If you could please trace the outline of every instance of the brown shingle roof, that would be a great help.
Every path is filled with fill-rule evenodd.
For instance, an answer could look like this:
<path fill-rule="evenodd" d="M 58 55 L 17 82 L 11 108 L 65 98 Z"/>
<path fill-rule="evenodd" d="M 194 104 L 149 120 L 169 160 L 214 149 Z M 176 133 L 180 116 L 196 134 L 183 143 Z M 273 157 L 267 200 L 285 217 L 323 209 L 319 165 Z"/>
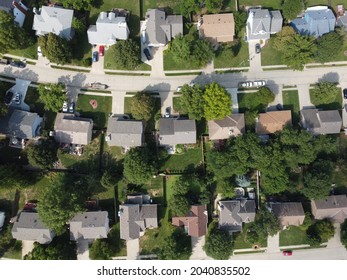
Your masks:
<path fill-rule="evenodd" d="M 278 217 L 282 226 L 287 226 L 291 225 L 298 226 L 302 224 L 304 220 L 305 216 L 304 210 L 302 204 L 298 202 L 288 202 L 284 203 L 272 203 L 271 206 L 272 211 L 274 215 Z"/>
<path fill-rule="evenodd" d="M 245 131 L 245 125 L 244 114 L 232 114 L 234 115 L 226 116 L 224 119 L 220 120 L 214 120 L 208 121 L 209 134 L 209 138 L 210 140 L 214 140 L 227 139 L 233 136 L 237 136 L 244 133 Z"/>
<path fill-rule="evenodd" d="M 329 196 L 323 199 L 317 200 L 312 200 L 311 203 L 312 213 L 316 220 L 317 219 L 323 219 L 327 218 L 332 220 L 335 222 L 343 222 L 346 218 L 347 220 L 347 199 L 346 195 L 332 195 L 334 196 Z"/>
<path fill-rule="evenodd" d="M 292 121 L 291 112 L 290 110 L 285 110 L 283 111 L 273 111 L 259 114 L 259 118 L 258 122 L 256 126 L 256 133 L 261 135 L 264 134 L 271 134 L 276 132 L 282 130 L 285 126 L 292 125 Z"/>
<path fill-rule="evenodd" d="M 233 41 L 233 38 L 235 34 L 235 29 L 234 18 L 232 13 L 225 14 L 219 14 L 203 15 L 203 22 L 200 28 L 200 31 L 203 37 L 210 40 L 214 42 L 229 42 Z"/>

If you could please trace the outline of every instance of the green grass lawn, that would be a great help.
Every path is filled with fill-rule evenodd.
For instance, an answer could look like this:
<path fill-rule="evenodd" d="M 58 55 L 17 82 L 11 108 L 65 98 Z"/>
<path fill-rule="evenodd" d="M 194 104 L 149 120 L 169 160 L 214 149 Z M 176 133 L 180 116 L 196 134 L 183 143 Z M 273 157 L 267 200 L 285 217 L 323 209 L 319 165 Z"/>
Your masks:
<path fill-rule="evenodd" d="M 235 42 L 234 41 L 233 45 L 227 47 L 223 47 L 220 51 L 217 51 L 216 56 L 214 60 L 214 67 L 217 68 L 222 68 L 241 67 L 245 67 L 249 66 L 249 57 L 248 44 L 242 39 L 240 39 L 239 43 Z M 244 30 L 239 33 L 243 34 Z"/>
<path fill-rule="evenodd" d="M 84 66 L 82 62 L 84 59 L 88 58 L 92 59 L 92 48 L 91 44 L 89 44 L 87 33 L 86 32 L 82 35 L 76 35 L 74 39 L 73 37 L 72 44 L 72 59 L 71 64 L 74 65 L 80 66 Z"/>
<path fill-rule="evenodd" d="M 338 110 L 342 108 L 342 100 L 341 89 L 339 88 L 340 89 L 336 95 L 335 100 L 332 102 L 328 104 L 319 104 L 319 103 L 313 95 L 312 93 L 312 89 L 310 89 L 310 97 L 312 104 L 314 104 L 317 108 L 325 110 Z"/>
<path fill-rule="evenodd" d="M 180 99 L 180 97 L 178 96 L 175 97 L 174 95 L 173 100 L 173 109 L 175 112 L 185 115 L 183 114 L 187 114 L 187 112 L 183 110 L 182 109 L 179 101 Z"/>
<path fill-rule="evenodd" d="M 298 95 L 298 91 L 296 90 L 291 90 L 287 91 L 283 91 L 282 93 L 283 99 L 283 106 L 285 110 L 291 110 L 292 114 L 292 117 L 293 125 L 297 125 L 297 124 L 299 121 L 299 114 L 300 108 Z"/>
<path fill-rule="evenodd" d="M 298 245 L 307 244 L 306 238 L 306 232 L 299 227 L 294 226 L 290 226 L 288 229 L 284 230 L 281 231 L 280 234 L 279 238 L 280 246 L 287 246 Z"/>
<path fill-rule="evenodd" d="M 265 46 L 262 48 L 261 53 L 261 64 L 262 66 L 275 65 L 283 65 L 281 52 L 277 50 L 273 47 L 274 37 L 271 37 L 270 40 L 267 41 Z"/>
<path fill-rule="evenodd" d="M 176 180 L 181 176 L 179 175 L 170 175 L 166 176 L 166 199 L 168 202 L 173 193 L 173 191 L 175 184 Z"/>
<path fill-rule="evenodd" d="M 187 170 L 190 171 L 194 171 L 195 168 L 201 164 L 202 160 L 202 154 L 201 149 L 202 148 L 198 147 L 196 148 L 188 149 L 187 151 L 182 154 L 180 154 L 170 155 L 167 160 L 161 164 L 160 169 L 160 170 L 181 171 Z"/>
<path fill-rule="evenodd" d="M 164 70 L 168 71 L 171 70 L 198 70 L 204 67 L 202 67 L 196 64 L 193 60 L 189 60 L 177 62 L 174 58 L 172 54 L 172 53 L 165 49 L 163 57 L 164 61 Z"/>
<path fill-rule="evenodd" d="M 239 3 L 239 7 L 252 6 L 252 7 L 256 6 L 260 6 L 259 5 L 263 7 L 277 9 L 281 9 L 282 4 L 282 0 L 240 0 Z"/>
<path fill-rule="evenodd" d="M 254 93 L 252 92 L 248 92 L 244 93 L 238 93 L 237 97 L 238 99 L 239 112 L 242 113 L 247 112 L 245 111 L 250 111 L 249 104 L 252 104 L 253 96 Z M 254 106 L 259 109 L 258 112 L 260 113 L 265 111 L 266 106 L 264 106 L 259 103 L 257 106 Z"/>
<path fill-rule="evenodd" d="M 253 244 L 249 243 L 246 239 L 246 233 L 248 228 L 250 227 L 251 223 L 243 223 L 243 227 L 242 232 L 233 234 L 234 245 L 234 249 L 245 249 L 252 248 L 252 246 L 256 244 Z M 266 247 L 267 245 L 267 238 L 260 240 L 259 244 L 256 245 L 260 245 L 260 247 Z"/>
<path fill-rule="evenodd" d="M 112 97 L 107 96 L 87 95 L 79 94 L 76 107 L 76 111 L 80 113 L 82 117 L 92 118 L 94 122 L 94 127 L 98 129 L 105 128 L 107 122 L 108 116 L 111 111 L 112 105 Z M 96 100 L 99 106 L 95 109 L 93 109 L 89 102 L 89 101 L 93 99 Z"/>
<path fill-rule="evenodd" d="M 167 14 L 180 14 L 180 10 L 179 3 L 178 1 L 162 0 L 142 0 L 140 2 L 142 6 L 142 13 L 141 17 L 144 18 L 145 15 L 147 10 L 150 9 L 160 8 L 164 8 Z"/>

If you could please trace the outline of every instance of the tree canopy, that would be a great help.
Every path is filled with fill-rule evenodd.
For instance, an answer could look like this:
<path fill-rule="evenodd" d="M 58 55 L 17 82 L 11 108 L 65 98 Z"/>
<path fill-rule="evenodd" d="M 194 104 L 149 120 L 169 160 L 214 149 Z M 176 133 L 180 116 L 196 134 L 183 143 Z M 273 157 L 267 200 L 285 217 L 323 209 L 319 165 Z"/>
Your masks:
<path fill-rule="evenodd" d="M 105 239 L 98 239 L 94 241 L 89 250 L 89 253 L 90 259 L 95 260 L 109 260 L 111 259 L 112 251 L 108 243 Z"/>
<path fill-rule="evenodd" d="M 146 148 L 136 147 L 138 148 L 132 148 L 126 155 L 124 159 L 124 175 L 128 180 L 131 183 L 139 185 L 143 184 L 149 181 L 154 174 L 155 176 L 156 170 L 156 165 L 150 151 Z"/>
<path fill-rule="evenodd" d="M 97 2 L 98 1 L 92 0 L 60 0 L 60 4 L 61 2 L 65 8 L 71 8 L 71 7 L 77 10 L 88 10 L 92 7 L 95 7 Z"/>
<path fill-rule="evenodd" d="M 27 178 L 20 166 L 13 164 L 1 164 L 0 167 L 0 189 L 5 189 L 9 190 L 11 188 L 16 188 L 20 189 L 25 188 L 28 184 Z"/>
<path fill-rule="evenodd" d="M 311 92 L 313 98 L 315 103 L 315 105 L 326 104 L 332 103 L 340 92 L 340 89 L 334 83 L 326 81 L 323 81 L 316 84 L 315 85 Z"/>
<path fill-rule="evenodd" d="M 29 163 L 34 166 L 43 169 L 49 169 L 53 167 L 53 163 L 58 160 L 57 155 L 57 147 L 56 142 L 45 140 L 46 141 L 42 141 L 39 145 L 31 145 L 26 148 L 26 150 L 28 157 Z"/>
<path fill-rule="evenodd" d="M 284 0 L 282 5 L 282 9 L 283 17 L 288 20 L 290 20 L 295 19 L 298 15 L 304 8 L 304 4 L 302 0 Z"/>
<path fill-rule="evenodd" d="M 131 39 L 127 39 L 129 40 L 121 40 L 111 47 L 112 56 L 114 56 L 114 60 L 116 63 L 117 68 L 121 69 L 132 70 L 137 68 L 141 61 L 140 58 L 140 48 L 138 44 L 134 41 Z"/>
<path fill-rule="evenodd" d="M 342 53 L 344 41 L 343 36 L 342 36 L 338 33 L 334 31 L 324 34 L 316 40 L 317 49 L 315 55 L 315 59 L 319 62 L 323 63 L 331 61 L 335 61 L 335 60 L 341 51 Z"/>
<path fill-rule="evenodd" d="M 204 92 L 202 88 L 198 85 L 190 86 L 186 84 L 182 88 L 181 92 L 181 96 L 179 99 L 180 105 L 183 111 L 188 113 L 189 118 L 191 119 L 202 120 L 200 119 L 204 117 L 204 101 L 203 94 Z"/>
<path fill-rule="evenodd" d="M 190 14 L 194 12 L 197 12 L 199 9 L 200 4 L 200 0 L 180 0 L 179 2 L 180 12 L 183 16 L 188 17 L 190 18 Z"/>
<path fill-rule="evenodd" d="M 49 33 L 49 34 L 42 36 L 41 35 L 38 39 L 38 43 L 42 50 L 43 55 L 45 55 L 50 61 L 51 62 L 59 64 L 64 64 L 69 63 L 72 57 L 71 47 L 68 41 L 65 39 L 53 33 Z"/>
<path fill-rule="evenodd" d="M 39 99 L 43 104 L 44 102 L 45 110 L 56 112 L 60 111 L 62 109 L 64 101 L 66 101 L 65 87 L 63 84 L 59 83 L 57 84 L 40 84 L 38 87 L 39 95 Z"/>
<path fill-rule="evenodd" d="M 274 44 L 275 49 L 284 52 L 287 46 L 290 42 L 292 38 L 296 33 L 293 27 L 289 26 L 284 26 L 280 32 L 279 32 L 275 35 Z"/>
<path fill-rule="evenodd" d="M 327 241 L 334 236 L 335 232 L 335 230 L 334 226 L 330 220 L 325 219 L 323 220 L 319 220 L 317 221 L 307 229 L 306 234 L 307 232 L 307 239 L 308 243 L 312 246 L 318 246 L 322 243 Z"/>
<path fill-rule="evenodd" d="M 130 110 L 133 117 L 138 120 L 144 120 L 148 121 L 152 116 L 155 113 L 153 112 L 155 101 L 153 97 L 147 93 L 143 92 L 137 92 L 131 99 L 131 106 Z"/>
<path fill-rule="evenodd" d="M 176 228 L 171 235 L 166 238 L 165 241 L 164 245 L 159 249 L 158 253 L 159 259 L 164 260 L 188 260 L 192 252 L 190 236 L 189 238 L 182 228 Z"/>
<path fill-rule="evenodd" d="M 225 88 L 216 83 L 212 83 L 207 85 L 204 92 L 203 96 L 204 102 L 204 115 L 207 120 L 218 120 L 222 119 L 231 114 L 231 110 L 232 102 L 230 94 L 226 90 Z"/>
<path fill-rule="evenodd" d="M 236 11 L 233 12 L 235 24 L 235 34 L 237 34 L 241 31 L 244 26 L 246 26 L 247 18 L 248 17 L 247 12 L 243 9 L 238 9 L 240 10 Z"/>

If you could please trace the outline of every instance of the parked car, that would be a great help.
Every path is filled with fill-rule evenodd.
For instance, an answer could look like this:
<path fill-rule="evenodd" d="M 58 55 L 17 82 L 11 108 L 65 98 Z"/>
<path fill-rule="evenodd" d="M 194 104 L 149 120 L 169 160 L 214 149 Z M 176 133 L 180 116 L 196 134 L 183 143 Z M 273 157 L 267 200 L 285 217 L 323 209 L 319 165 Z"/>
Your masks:
<path fill-rule="evenodd" d="M 4 102 L 6 105 L 10 105 L 12 102 L 14 93 L 10 91 L 7 91 L 4 98 Z"/>
<path fill-rule="evenodd" d="M 258 87 L 262 87 L 266 85 L 266 82 L 264 80 L 260 80 L 258 81 L 254 81 L 254 86 Z"/>
<path fill-rule="evenodd" d="M 283 251 L 283 255 L 286 256 L 292 256 L 292 251 L 286 250 L 288 251 Z"/>
<path fill-rule="evenodd" d="M 93 62 L 97 62 L 98 60 L 98 52 L 96 51 L 94 51 L 92 57 Z"/>
<path fill-rule="evenodd" d="M 343 93 L 344 99 L 347 99 L 347 88 L 345 89 L 343 89 Z"/>
<path fill-rule="evenodd" d="M 165 117 L 168 118 L 170 117 L 170 107 L 167 107 L 165 111 Z"/>
<path fill-rule="evenodd" d="M 37 48 L 37 53 L 38 57 L 39 57 L 43 56 L 41 47 L 39 45 Z"/>
<path fill-rule="evenodd" d="M 20 61 L 11 61 L 10 64 L 11 66 L 21 68 L 25 68 L 26 66 L 26 64 L 24 62 Z"/>
<path fill-rule="evenodd" d="M 261 51 L 261 47 L 259 43 L 258 42 L 255 46 L 255 51 L 258 55 Z"/>
<path fill-rule="evenodd" d="M 241 88 L 252 87 L 254 86 L 254 83 L 251 81 L 248 81 L 244 82 L 240 82 L 238 86 Z"/>
<path fill-rule="evenodd" d="M 21 94 L 20 93 L 16 93 L 15 96 L 14 100 L 17 105 L 19 105 L 21 102 Z"/>
<path fill-rule="evenodd" d="M 73 102 L 71 102 L 69 108 L 69 113 L 74 113 L 75 107 L 75 103 Z"/>
<path fill-rule="evenodd" d="M 277 110 L 282 111 L 283 109 L 283 108 L 282 104 L 277 104 L 276 107 Z"/>
<path fill-rule="evenodd" d="M 177 87 L 176 92 L 180 92 L 182 90 L 182 86 L 178 86 L 180 87 Z"/>
<path fill-rule="evenodd" d="M 2 212 L 1 210 L 0 215 L 0 230 L 1 232 L 5 221 L 5 212 Z"/>
<path fill-rule="evenodd" d="M 150 52 L 148 48 L 145 48 L 143 51 L 143 52 L 145 55 L 147 59 L 147 60 L 151 60 L 152 58 Z"/>
<path fill-rule="evenodd" d="M 63 106 L 62 112 L 63 111 L 64 112 L 68 112 L 68 106 L 67 101 L 64 101 Z"/>
<path fill-rule="evenodd" d="M 95 83 L 91 83 L 90 86 L 91 88 L 96 89 L 106 89 L 109 87 L 105 84 L 104 84 L 97 82 L 93 82 Z"/>
<path fill-rule="evenodd" d="M 9 60 L 5 58 L 1 58 L 0 60 L 0 64 L 4 64 L 5 65 L 9 64 Z"/>
<path fill-rule="evenodd" d="M 105 46 L 101 45 L 99 47 L 99 56 L 104 56 L 104 47 Z"/>

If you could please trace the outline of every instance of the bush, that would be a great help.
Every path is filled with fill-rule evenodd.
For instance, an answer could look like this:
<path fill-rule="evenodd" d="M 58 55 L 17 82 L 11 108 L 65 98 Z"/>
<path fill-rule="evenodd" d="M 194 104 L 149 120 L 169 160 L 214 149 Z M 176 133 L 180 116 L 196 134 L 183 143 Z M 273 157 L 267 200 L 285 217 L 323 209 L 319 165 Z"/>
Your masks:
<path fill-rule="evenodd" d="M 92 58 L 89 57 L 82 60 L 82 65 L 85 67 L 90 67 L 92 64 Z"/>

